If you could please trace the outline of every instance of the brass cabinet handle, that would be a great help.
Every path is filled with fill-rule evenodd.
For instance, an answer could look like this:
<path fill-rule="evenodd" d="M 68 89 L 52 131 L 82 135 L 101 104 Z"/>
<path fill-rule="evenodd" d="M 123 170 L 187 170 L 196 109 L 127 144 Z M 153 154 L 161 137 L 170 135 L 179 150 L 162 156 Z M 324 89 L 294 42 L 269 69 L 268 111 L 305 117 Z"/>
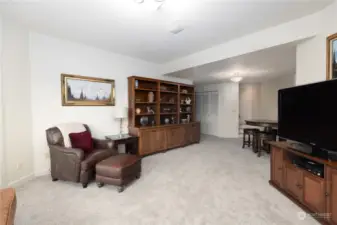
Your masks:
<path fill-rule="evenodd" d="M 326 191 L 325 196 L 328 197 L 329 195 L 328 191 L 327 193 Z"/>

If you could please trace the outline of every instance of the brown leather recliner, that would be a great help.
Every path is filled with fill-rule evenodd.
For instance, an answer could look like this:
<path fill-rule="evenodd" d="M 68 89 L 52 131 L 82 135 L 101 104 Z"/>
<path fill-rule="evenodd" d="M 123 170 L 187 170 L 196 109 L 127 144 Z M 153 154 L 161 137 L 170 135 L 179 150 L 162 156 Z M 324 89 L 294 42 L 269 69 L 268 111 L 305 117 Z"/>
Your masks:
<path fill-rule="evenodd" d="M 113 141 L 105 140 L 100 140 L 93 138 L 94 146 L 94 150 L 90 153 L 86 155 L 82 149 L 70 148 L 65 148 L 63 136 L 58 127 L 53 127 L 46 130 L 47 141 L 49 146 L 50 152 L 51 172 L 51 176 L 53 181 L 62 180 L 69 181 L 78 182 L 82 183 L 83 188 L 86 188 L 90 180 L 94 179 L 95 173 L 95 165 L 99 162 L 113 155 L 119 154 Z M 85 126 L 86 130 L 90 132 L 88 125 L 82 124 Z"/>

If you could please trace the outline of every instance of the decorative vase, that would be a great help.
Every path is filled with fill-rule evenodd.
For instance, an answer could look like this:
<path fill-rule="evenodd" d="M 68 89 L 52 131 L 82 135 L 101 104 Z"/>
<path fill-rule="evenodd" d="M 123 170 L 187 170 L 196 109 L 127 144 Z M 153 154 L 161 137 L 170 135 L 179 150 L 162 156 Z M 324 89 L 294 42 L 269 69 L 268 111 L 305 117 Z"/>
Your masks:
<path fill-rule="evenodd" d="M 138 88 L 138 80 L 135 80 L 135 88 Z"/>
<path fill-rule="evenodd" d="M 151 107 L 147 106 L 147 113 L 155 114 L 153 113 L 155 113 Z"/>
<path fill-rule="evenodd" d="M 190 123 L 191 119 L 191 115 L 187 115 L 187 123 Z"/>
<path fill-rule="evenodd" d="M 165 120 L 165 124 L 169 124 L 170 121 L 169 118 L 166 118 Z"/>
<path fill-rule="evenodd" d="M 136 114 L 140 114 L 141 113 L 141 109 L 139 108 L 136 109 Z"/>
<path fill-rule="evenodd" d="M 140 123 L 142 126 L 146 126 L 148 123 L 148 117 L 144 116 L 140 118 Z"/>
<path fill-rule="evenodd" d="M 154 93 L 153 92 L 149 92 L 148 95 L 148 102 L 152 103 L 153 101 L 154 103 Z"/>
<path fill-rule="evenodd" d="M 191 104 L 191 100 L 192 102 L 191 98 L 187 97 L 185 100 L 186 104 Z"/>

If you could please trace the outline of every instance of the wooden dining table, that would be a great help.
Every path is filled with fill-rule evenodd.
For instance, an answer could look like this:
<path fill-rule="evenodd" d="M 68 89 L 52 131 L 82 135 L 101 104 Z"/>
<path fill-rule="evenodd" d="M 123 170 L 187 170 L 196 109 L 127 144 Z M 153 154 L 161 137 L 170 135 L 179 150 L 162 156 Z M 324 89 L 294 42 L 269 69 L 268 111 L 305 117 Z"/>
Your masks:
<path fill-rule="evenodd" d="M 273 139 L 275 142 L 277 138 L 278 128 L 278 121 L 273 120 L 259 119 L 253 119 L 249 120 L 245 120 L 246 124 L 251 126 L 262 127 L 263 127 L 264 131 L 265 132 L 271 134 L 275 134 L 273 135 Z"/>
<path fill-rule="evenodd" d="M 278 121 L 271 120 L 259 119 L 252 119 L 250 120 L 245 120 L 246 124 L 252 126 L 257 126 L 267 128 L 277 129 L 278 127 Z"/>

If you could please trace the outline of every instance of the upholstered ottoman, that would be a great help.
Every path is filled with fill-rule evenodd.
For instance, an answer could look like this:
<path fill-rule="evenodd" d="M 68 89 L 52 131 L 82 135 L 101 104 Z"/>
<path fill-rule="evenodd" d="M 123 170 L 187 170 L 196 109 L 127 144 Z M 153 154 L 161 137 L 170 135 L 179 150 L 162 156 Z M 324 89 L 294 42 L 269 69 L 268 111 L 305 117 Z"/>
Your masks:
<path fill-rule="evenodd" d="M 14 189 L 12 188 L 8 188 L 4 189 L 1 189 L 0 192 L 0 224 L 3 225 L 12 225 L 14 224 L 14 220 L 16 209 L 16 194 Z"/>
<path fill-rule="evenodd" d="M 117 154 L 119 155 L 112 156 L 96 164 L 96 180 L 98 187 L 102 187 L 105 184 L 115 185 L 118 186 L 118 192 L 122 192 L 125 186 L 134 180 L 139 178 L 141 173 L 141 158 L 135 155 L 123 154 Z"/>

